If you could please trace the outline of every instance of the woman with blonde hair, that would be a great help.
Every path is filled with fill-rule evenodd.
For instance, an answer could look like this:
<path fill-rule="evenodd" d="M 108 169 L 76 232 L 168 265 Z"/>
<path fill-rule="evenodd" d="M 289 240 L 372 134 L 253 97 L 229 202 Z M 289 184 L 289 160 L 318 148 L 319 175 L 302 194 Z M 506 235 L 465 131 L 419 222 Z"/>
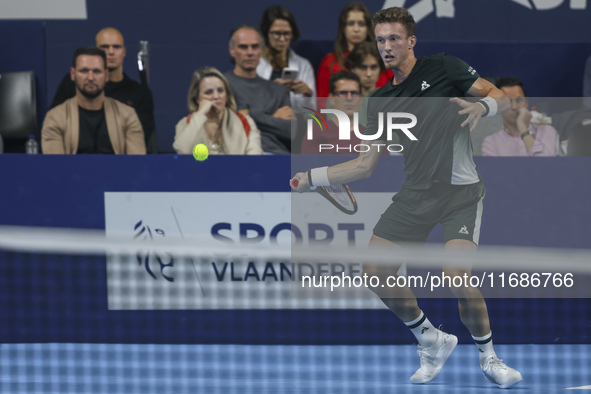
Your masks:
<path fill-rule="evenodd" d="M 192 154 L 193 147 L 198 144 L 205 144 L 209 149 L 210 154 L 230 154 L 234 155 L 249 154 L 262 154 L 260 133 L 253 119 L 249 116 L 236 112 L 236 104 L 233 93 L 227 80 L 218 70 L 212 67 L 204 67 L 194 71 L 188 94 L 188 106 L 191 113 L 177 123 L 173 147 L 178 154 Z"/>

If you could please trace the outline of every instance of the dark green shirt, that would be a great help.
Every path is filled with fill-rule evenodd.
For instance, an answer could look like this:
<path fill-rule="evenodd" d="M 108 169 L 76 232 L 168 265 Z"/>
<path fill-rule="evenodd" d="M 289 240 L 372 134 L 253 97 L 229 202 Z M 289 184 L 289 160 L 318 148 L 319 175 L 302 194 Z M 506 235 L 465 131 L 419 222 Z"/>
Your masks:
<path fill-rule="evenodd" d="M 452 97 L 464 97 L 474 82 L 479 78 L 479 74 L 470 66 L 458 58 L 443 53 L 418 59 L 409 76 L 401 84 L 393 85 L 391 81 L 373 93 L 368 106 L 368 123 L 366 134 L 375 134 L 379 129 L 379 112 L 383 113 L 383 129 L 382 136 L 386 138 L 387 124 L 386 113 L 397 112 L 411 113 L 417 117 L 417 125 L 408 129 L 418 140 L 413 141 L 399 129 L 395 130 L 403 147 L 406 178 L 405 187 L 415 189 L 425 189 L 430 187 L 433 182 L 442 182 L 455 185 L 473 184 L 479 181 L 479 176 L 473 161 L 469 127 L 460 127 L 466 116 L 457 114 L 461 107 L 448 101 Z M 404 117 L 395 119 L 395 124 L 409 124 L 410 119 Z"/>

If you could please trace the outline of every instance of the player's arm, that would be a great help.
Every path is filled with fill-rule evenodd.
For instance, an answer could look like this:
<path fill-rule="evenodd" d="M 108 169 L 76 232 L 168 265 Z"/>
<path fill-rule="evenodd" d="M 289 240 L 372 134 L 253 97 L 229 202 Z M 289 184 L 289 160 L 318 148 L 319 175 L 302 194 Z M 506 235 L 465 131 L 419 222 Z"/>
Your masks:
<path fill-rule="evenodd" d="M 294 191 L 303 192 L 309 191 L 311 187 L 322 186 L 327 186 L 331 184 L 342 184 L 365 178 L 370 177 L 376 167 L 379 160 L 382 154 L 377 147 L 372 147 L 369 151 L 360 153 L 358 157 L 355 159 L 329 167 L 314 168 L 306 172 L 298 172 L 290 182 L 291 187 Z"/>
<path fill-rule="evenodd" d="M 481 97 L 483 98 L 474 103 L 458 98 L 451 98 L 450 101 L 454 102 L 462 108 L 458 113 L 460 115 L 469 115 L 461 125 L 463 127 L 470 123 L 470 131 L 473 131 L 480 117 L 486 116 L 489 117 L 504 111 L 510 107 L 510 100 L 506 97 L 502 91 L 497 88 L 491 83 L 483 78 L 479 77 L 471 86 L 467 92 L 472 96 Z"/>

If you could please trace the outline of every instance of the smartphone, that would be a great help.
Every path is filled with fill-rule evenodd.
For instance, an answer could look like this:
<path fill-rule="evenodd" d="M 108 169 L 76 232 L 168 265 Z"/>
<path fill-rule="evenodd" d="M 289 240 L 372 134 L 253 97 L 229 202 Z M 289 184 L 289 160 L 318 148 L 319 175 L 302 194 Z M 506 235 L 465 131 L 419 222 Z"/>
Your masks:
<path fill-rule="evenodd" d="M 292 80 L 292 81 L 297 79 L 299 71 L 298 70 L 298 69 L 286 67 L 282 71 L 281 79 L 288 80 Z"/>

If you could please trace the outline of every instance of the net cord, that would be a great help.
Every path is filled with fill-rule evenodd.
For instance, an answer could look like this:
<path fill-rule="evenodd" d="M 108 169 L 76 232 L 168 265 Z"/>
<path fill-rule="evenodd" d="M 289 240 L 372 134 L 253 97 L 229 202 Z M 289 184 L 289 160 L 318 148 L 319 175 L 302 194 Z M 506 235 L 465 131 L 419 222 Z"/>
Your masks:
<path fill-rule="evenodd" d="M 30 228 L 6 226 L 0 226 L 0 249 L 30 253 L 44 253 L 102 255 L 110 254 L 127 255 L 150 252 L 157 253 L 167 253 L 177 256 L 224 257 L 232 256 L 260 260 L 270 260 L 300 262 L 309 262 L 368 263 L 385 266 L 405 264 L 423 267 L 470 267 L 474 269 L 493 269 L 541 271 L 571 271 L 591 274 L 591 249 L 573 249 L 494 246 L 482 246 L 476 251 L 443 250 L 442 245 L 437 244 L 415 245 L 406 245 L 395 248 L 350 248 L 340 245 L 332 247 L 308 247 L 297 245 L 230 244 L 221 242 L 215 243 L 211 238 L 175 239 L 165 239 L 149 242 L 133 240 L 128 237 L 106 236 L 103 230 Z"/>

